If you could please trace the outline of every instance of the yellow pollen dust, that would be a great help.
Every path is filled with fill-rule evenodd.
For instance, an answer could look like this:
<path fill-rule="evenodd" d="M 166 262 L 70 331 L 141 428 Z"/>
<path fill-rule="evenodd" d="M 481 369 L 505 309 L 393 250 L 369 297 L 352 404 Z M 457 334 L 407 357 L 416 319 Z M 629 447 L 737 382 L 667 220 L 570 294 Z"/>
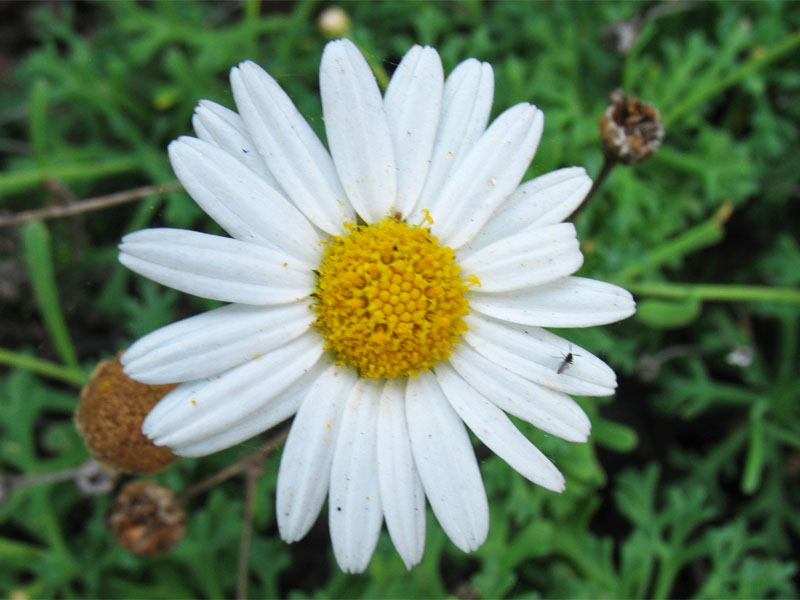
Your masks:
<path fill-rule="evenodd" d="M 409 225 L 394 219 L 387 219 L 377 224 L 365 226 L 348 225 L 346 234 L 329 238 L 320 270 L 316 298 L 317 326 L 325 336 L 328 347 L 336 353 L 340 361 L 358 368 L 362 376 L 379 377 L 414 376 L 449 356 L 454 345 L 467 327 L 462 318 L 469 313 L 466 294 L 469 284 L 460 278 L 452 249 L 440 245 L 427 229 Z"/>

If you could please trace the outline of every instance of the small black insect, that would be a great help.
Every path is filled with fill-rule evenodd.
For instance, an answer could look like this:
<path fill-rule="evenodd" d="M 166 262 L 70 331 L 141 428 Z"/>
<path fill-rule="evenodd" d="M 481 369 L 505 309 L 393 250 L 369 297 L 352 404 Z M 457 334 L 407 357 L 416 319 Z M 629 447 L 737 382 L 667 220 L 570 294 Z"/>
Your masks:
<path fill-rule="evenodd" d="M 577 354 L 573 354 L 570 345 L 570 350 L 567 354 L 560 357 L 562 361 L 557 369 L 557 374 L 562 374 L 574 361 L 574 357 L 581 356 Z"/>

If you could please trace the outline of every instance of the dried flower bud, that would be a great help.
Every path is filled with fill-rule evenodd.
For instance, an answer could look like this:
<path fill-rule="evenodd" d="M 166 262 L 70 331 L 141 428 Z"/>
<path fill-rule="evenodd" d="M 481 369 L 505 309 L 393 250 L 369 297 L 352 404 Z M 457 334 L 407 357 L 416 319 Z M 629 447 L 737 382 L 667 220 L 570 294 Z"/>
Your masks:
<path fill-rule="evenodd" d="M 335 39 L 349 36 L 351 28 L 351 21 L 349 15 L 344 9 L 335 6 L 326 9 L 320 14 L 317 20 L 317 25 L 320 32 L 328 39 Z"/>
<path fill-rule="evenodd" d="M 107 522 L 115 537 L 116 542 L 138 556 L 157 556 L 165 553 L 181 540 L 185 532 L 185 513 L 170 489 L 148 480 L 139 480 L 130 482 L 124 486 L 110 506 Z"/>
<path fill-rule="evenodd" d="M 81 492 L 87 495 L 102 495 L 110 492 L 113 488 L 117 473 L 109 469 L 95 460 L 89 460 L 80 467 L 77 472 L 75 478 L 76 483 Z"/>
<path fill-rule="evenodd" d="M 611 158 L 628 165 L 638 163 L 648 158 L 658 150 L 664 137 L 664 128 L 659 113 L 652 105 L 642 102 L 636 97 L 627 98 L 619 89 L 610 95 L 611 104 L 604 113 L 600 121 L 600 128 L 606 154 Z"/>
<path fill-rule="evenodd" d="M 133 380 L 123 373 L 118 355 L 114 360 L 101 362 L 92 374 L 89 384 L 82 390 L 80 402 L 75 414 L 75 422 L 91 455 L 100 462 L 120 471 L 147 474 L 157 473 L 168 466 L 177 458 L 168 448 L 155 446 L 141 431 L 142 422 L 152 407 L 176 385 L 146 385 Z"/>

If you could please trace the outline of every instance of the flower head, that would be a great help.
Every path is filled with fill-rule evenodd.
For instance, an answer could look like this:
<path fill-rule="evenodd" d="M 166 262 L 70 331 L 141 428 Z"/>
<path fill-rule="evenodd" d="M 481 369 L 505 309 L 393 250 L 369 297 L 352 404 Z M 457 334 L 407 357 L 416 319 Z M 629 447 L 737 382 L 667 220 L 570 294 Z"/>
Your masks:
<path fill-rule="evenodd" d="M 562 222 L 580 203 L 592 184 L 582 168 L 562 169 L 519 185 L 542 135 L 543 114 L 525 102 L 508 109 L 487 127 L 493 94 L 492 67 L 472 58 L 460 64 L 445 80 L 439 56 L 433 48 L 412 47 L 398 66 L 383 97 L 364 58 L 349 40 L 327 44 L 319 73 L 328 149 L 323 145 L 274 79 L 250 61 L 232 69 L 230 78 L 238 113 L 202 100 L 193 121 L 198 138 L 181 137 L 168 148 L 174 170 L 191 196 L 232 238 L 171 229 L 149 229 L 124 237 L 120 260 L 135 271 L 178 290 L 231 304 L 162 328 L 137 342 L 122 358 L 129 376 L 146 383 L 182 383 L 148 415 L 142 431 L 157 443 L 185 456 L 200 456 L 237 444 L 295 415 L 281 461 L 276 505 L 280 533 L 289 543 L 303 537 L 315 521 L 327 496 L 333 550 L 342 570 L 357 572 L 367 567 L 384 520 L 397 550 L 408 568 L 419 562 L 424 549 L 426 497 L 449 539 L 466 552 L 476 549 L 486 539 L 490 511 L 466 427 L 529 480 L 557 492 L 564 488 L 563 475 L 512 424 L 507 412 L 569 441 L 587 440 L 590 421 L 568 394 L 607 395 L 617 386 L 614 372 L 598 358 L 541 327 L 583 327 L 621 320 L 634 312 L 634 301 L 624 289 L 571 275 L 583 264 L 573 225 Z"/>

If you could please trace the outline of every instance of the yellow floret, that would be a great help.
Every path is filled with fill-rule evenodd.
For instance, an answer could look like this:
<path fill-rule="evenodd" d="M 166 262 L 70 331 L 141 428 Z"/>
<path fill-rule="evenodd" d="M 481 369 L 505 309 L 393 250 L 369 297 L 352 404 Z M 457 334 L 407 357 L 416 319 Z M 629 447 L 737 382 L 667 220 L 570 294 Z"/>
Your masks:
<path fill-rule="evenodd" d="M 358 368 L 362 376 L 381 378 L 417 374 L 449 356 L 460 335 L 467 329 L 462 317 L 468 314 L 467 283 L 460 278 L 452 249 L 439 244 L 427 229 L 387 218 L 374 226 L 347 226 L 347 234 L 330 238 L 320 267 L 316 300 L 317 326 L 325 336 L 328 348 L 333 350 L 341 362 Z"/>

